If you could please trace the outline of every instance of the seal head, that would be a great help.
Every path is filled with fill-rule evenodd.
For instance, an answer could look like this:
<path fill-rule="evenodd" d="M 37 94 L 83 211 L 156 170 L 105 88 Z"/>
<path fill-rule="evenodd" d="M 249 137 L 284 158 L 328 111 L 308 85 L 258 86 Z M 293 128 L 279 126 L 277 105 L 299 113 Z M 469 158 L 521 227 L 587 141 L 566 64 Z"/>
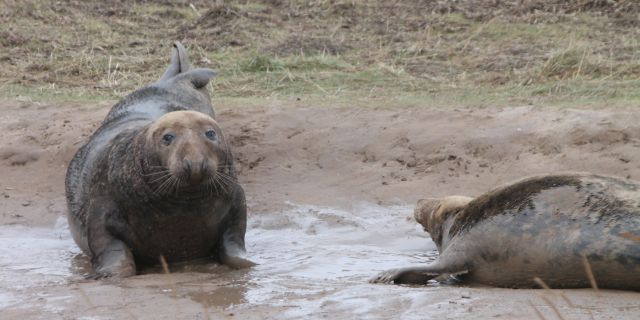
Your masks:
<path fill-rule="evenodd" d="M 443 198 L 428 198 L 419 200 L 414 211 L 414 218 L 418 223 L 422 225 L 424 230 L 429 233 L 439 250 L 441 249 L 443 238 L 445 221 L 454 216 L 466 206 L 474 198 L 463 196 L 450 196 Z"/>
<path fill-rule="evenodd" d="M 177 111 L 168 113 L 152 123 L 146 131 L 144 143 L 148 158 L 148 182 L 152 184 L 158 193 L 167 193 L 179 191 L 195 191 L 205 188 L 222 187 L 227 181 L 220 177 L 226 171 L 224 166 L 228 166 L 230 152 L 225 138 L 215 120 L 201 113 L 193 111 Z"/>

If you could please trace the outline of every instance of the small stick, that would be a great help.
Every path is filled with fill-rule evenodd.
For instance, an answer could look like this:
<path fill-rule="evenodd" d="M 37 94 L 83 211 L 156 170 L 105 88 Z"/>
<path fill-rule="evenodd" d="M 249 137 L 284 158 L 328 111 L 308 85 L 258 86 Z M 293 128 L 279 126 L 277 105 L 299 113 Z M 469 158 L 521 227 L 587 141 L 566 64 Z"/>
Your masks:
<path fill-rule="evenodd" d="M 176 298 L 176 288 L 175 283 L 170 275 L 171 274 L 169 269 L 168 264 L 164 256 L 162 255 L 161 254 L 159 258 L 164 272 L 164 273 L 168 275 L 170 278 L 170 280 L 169 280 L 173 298 Z"/>
<path fill-rule="evenodd" d="M 537 284 L 541 287 L 546 290 L 550 290 L 551 289 L 542 279 L 538 277 L 534 277 L 533 279 L 536 284 Z"/>
<path fill-rule="evenodd" d="M 80 293 L 83 298 L 91 308 L 91 309 L 96 308 L 95 304 L 92 302 L 88 295 L 82 287 L 81 285 L 78 285 L 78 288 Z"/>
<path fill-rule="evenodd" d="M 549 300 L 546 296 L 542 295 L 540 297 L 552 308 L 556 315 L 559 319 L 564 320 L 564 318 L 561 314 L 557 308 L 553 303 L 553 302 Z"/>
<path fill-rule="evenodd" d="M 532 307 L 539 319 L 546 320 L 546 319 L 543 315 L 534 304 L 530 301 L 529 300 L 529 305 Z"/>
<path fill-rule="evenodd" d="M 585 254 L 582 254 L 582 260 L 588 277 L 592 288 L 597 291 L 599 289 L 597 285 L 596 280 L 594 275 L 590 264 Z"/>
<path fill-rule="evenodd" d="M 545 289 L 546 292 L 551 293 L 551 289 L 542 279 L 538 277 L 534 277 L 534 282 L 535 282 L 544 289 Z M 560 295 L 567 304 L 571 307 L 575 307 L 573 304 L 564 293 L 560 293 Z"/>

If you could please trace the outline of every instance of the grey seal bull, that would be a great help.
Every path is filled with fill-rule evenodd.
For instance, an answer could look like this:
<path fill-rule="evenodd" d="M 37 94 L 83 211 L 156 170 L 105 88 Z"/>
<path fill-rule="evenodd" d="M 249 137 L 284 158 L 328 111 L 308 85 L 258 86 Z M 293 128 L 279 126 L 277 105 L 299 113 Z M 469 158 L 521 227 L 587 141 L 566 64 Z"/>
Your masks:
<path fill-rule="evenodd" d="M 427 199 L 419 201 L 414 213 L 415 218 L 431 236 L 440 254 L 434 263 L 423 267 L 396 269 L 383 272 L 370 281 L 375 283 L 424 284 L 431 279 L 445 275 L 452 275 L 463 281 L 500 287 L 521 288 L 537 287 L 536 276 L 552 288 L 576 288 L 592 286 L 591 275 L 600 288 L 640 290 L 640 183 L 585 173 L 566 173 L 528 178 L 491 191 L 476 198 L 454 196 L 441 199 Z"/>
<path fill-rule="evenodd" d="M 243 257 L 245 253 L 246 209 L 244 191 L 236 180 L 231 151 L 223 133 L 213 117 L 214 113 L 206 87 L 209 81 L 215 74 L 214 70 L 191 68 L 185 48 L 176 42 L 170 65 L 158 81 L 127 96 L 112 108 L 101 125 L 84 146 L 79 149 L 69 164 L 65 180 L 69 226 L 75 242 L 90 257 L 95 273 L 91 278 L 135 276 L 137 264 L 156 264 L 163 258 L 169 262 L 206 258 L 211 258 L 234 268 L 248 267 L 254 264 Z"/>

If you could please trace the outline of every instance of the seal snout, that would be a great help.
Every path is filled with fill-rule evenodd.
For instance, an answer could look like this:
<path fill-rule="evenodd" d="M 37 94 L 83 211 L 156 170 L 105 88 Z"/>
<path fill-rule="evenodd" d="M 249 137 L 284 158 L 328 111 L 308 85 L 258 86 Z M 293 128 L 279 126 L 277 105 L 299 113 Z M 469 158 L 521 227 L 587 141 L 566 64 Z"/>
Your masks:
<path fill-rule="evenodd" d="M 210 173 L 210 166 L 206 158 L 202 157 L 204 158 L 196 160 L 192 159 L 183 159 L 183 177 L 192 185 L 198 184 L 207 178 Z"/>
<path fill-rule="evenodd" d="M 416 221 L 422 225 L 427 232 L 431 232 L 446 220 L 450 215 L 455 214 L 470 202 L 473 198 L 462 196 L 449 196 L 444 198 L 426 198 L 418 201 L 414 211 L 414 217 Z"/>
<path fill-rule="evenodd" d="M 422 199 L 418 201 L 416 206 L 414 210 L 414 218 L 418 223 L 422 225 L 425 230 L 428 230 L 429 226 L 429 222 L 432 216 L 438 208 L 440 204 L 440 199 Z"/>
<path fill-rule="evenodd" d="M 221 181 L 214 181 L 221 166 L 228 165 L 220 159 L 227 159 L 227 152 L 224 138 L 220 129 L 212 118 L 205 114 L 193 111 L 174 111 L 166 114 L 155 121 L 148 130 L 146 142 L 149 146 L 158 156 L 159 166 L 167 168 L 172 180 L 159 189 L 165 191 L 176 191 L 180 189 L 191 192 L 211 190 L 214 182 L 218 182 L 215 186 L 220 186 Z M 157 180 L 162 182 L 162 178 Z"/>

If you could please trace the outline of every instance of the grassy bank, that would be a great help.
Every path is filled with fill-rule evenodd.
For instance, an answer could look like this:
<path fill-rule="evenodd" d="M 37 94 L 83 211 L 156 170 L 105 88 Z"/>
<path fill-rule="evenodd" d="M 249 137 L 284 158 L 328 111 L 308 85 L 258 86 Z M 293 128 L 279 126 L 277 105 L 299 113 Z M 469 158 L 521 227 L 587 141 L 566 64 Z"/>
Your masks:
<path fill-rule="evenodd" d="M 225 1 L 221 6 L 208 1 L 179 1 L 171 4 L 160 1 L 142 1 L 131 4 L 114 1 L 4 1 L 0 11 L 0 60 L 3 66 L 0 75 L 0 99 L 11 99 L 91 101 L 117 98 L 159 77 L 168 61 L 171 41 L 179 40 L 187 45 L 194 65 L 216 69 L 220 73 L 210 88 L 218 99 L 258 99 L 267 97 L 335 102 L 365 100 L 414 105 L 467 105 L 471 106 L 524 104 L 577 106 L 586 105 L 633 105 L 638 104 L 640 67 L 638 33 L 638 5 L 621 1 L 524 1 L 506 1 L 494 6 L 478 1 L 405 1 L 394 3 L 383 1 Z"/>

